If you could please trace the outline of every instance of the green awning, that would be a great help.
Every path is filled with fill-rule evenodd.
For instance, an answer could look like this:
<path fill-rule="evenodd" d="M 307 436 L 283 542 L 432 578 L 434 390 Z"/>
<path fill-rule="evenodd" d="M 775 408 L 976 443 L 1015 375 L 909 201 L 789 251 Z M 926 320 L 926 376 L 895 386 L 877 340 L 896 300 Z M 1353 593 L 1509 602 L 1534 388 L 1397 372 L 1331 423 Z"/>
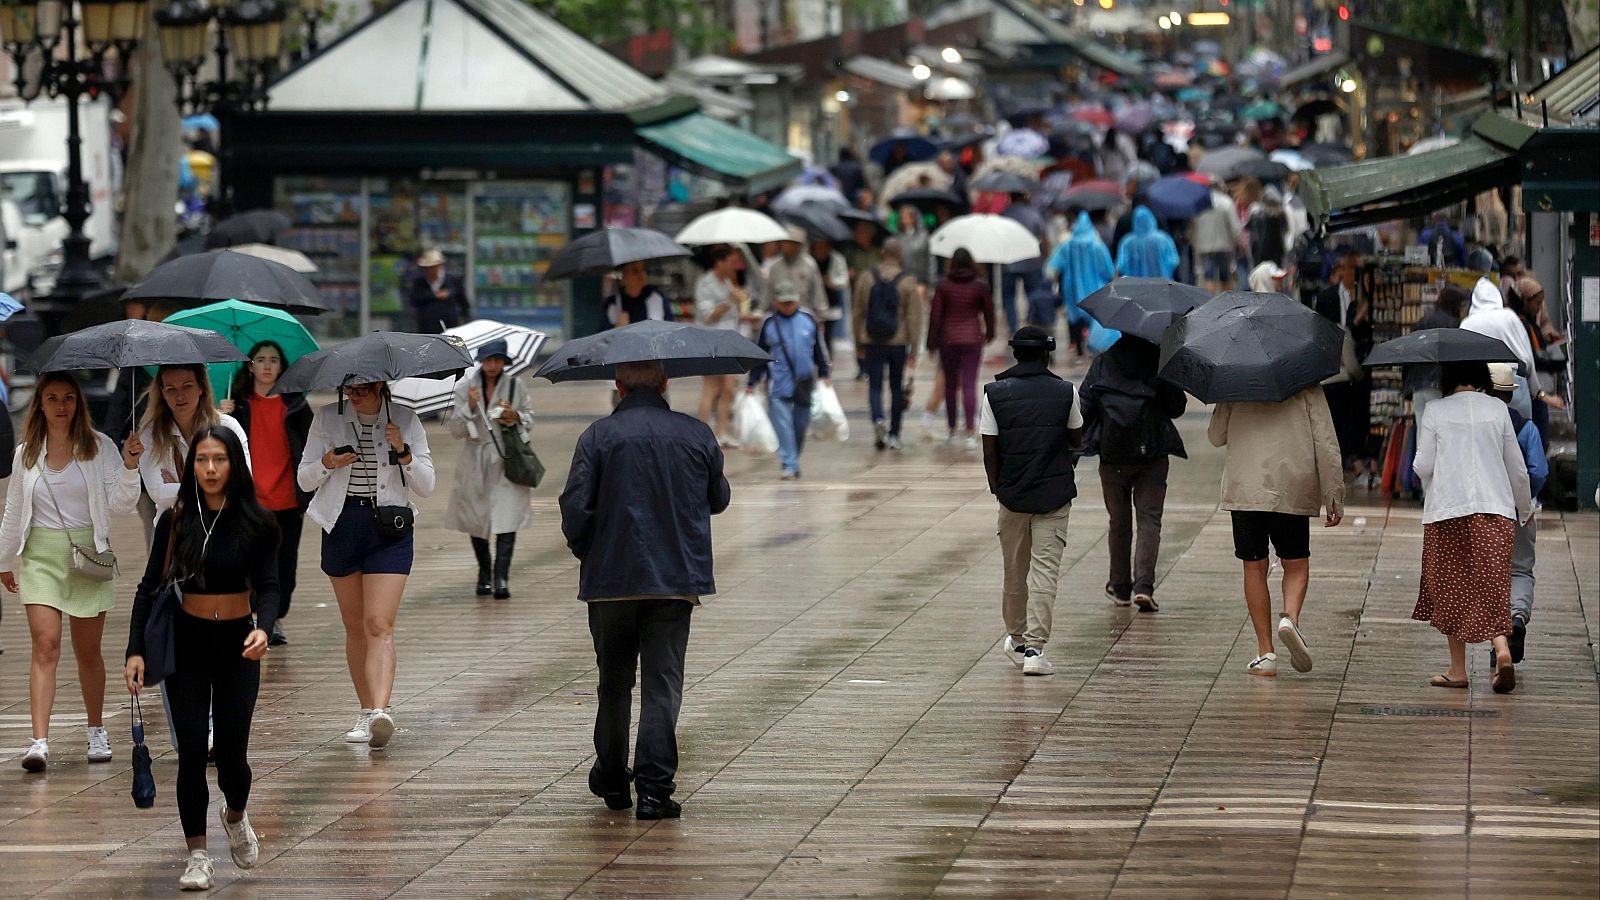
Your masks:
<path fill-rule="evenodd" d="M 1516 152 L 1471 135 L 1454 146 L 1410 156 L 1389 157 L 1304 172 L 1299 190 L 1314 221 L 1319 222 L 1330 232 L 1397 219 L 1420 216 L 1494 188 L 1515 182 L 1519 177 Z"/>
<path fill-rule="evenodd" d="M 722 122 L 703 113 L 696 112 L 673 120 L 638 127 L 635 132 L 640 143 L 672 162 L 718 180 L 737 185 L 751 192 L 761 192 L 784 185 L 800 173 L 803 163 L 782 148 L 768 142 L 748 131 Z"/>

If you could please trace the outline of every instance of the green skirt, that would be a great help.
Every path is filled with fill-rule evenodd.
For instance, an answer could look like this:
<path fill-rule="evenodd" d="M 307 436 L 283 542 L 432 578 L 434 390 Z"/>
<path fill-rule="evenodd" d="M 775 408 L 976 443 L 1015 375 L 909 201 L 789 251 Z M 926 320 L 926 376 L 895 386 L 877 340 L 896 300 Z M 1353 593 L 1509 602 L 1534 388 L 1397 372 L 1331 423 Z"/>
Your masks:
<path fill-rule="evenodd" d="M 114 582 L 100 581 L 74 574 L 70 569 L 71 542 L 75 541 L 82 546 L 94 547 L 94 536 L 92 527 L 63 530 L 31 527 L 26 538 L 18 574 L 20 596 L 25 605 L 34 604 L 52 607 L 73 618 L 93 618 L 111 609 L 114 604 Z"/>

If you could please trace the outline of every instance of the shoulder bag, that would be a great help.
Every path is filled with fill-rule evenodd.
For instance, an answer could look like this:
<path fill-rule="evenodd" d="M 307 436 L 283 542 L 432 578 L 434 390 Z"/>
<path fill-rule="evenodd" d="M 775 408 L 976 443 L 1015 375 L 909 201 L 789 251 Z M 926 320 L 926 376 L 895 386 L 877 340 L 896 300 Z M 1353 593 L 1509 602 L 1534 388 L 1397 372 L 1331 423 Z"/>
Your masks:
<path fill-rule="evenodd" d="M 540 484 L 545 474 L 545 467 L 531 446 L 522 440 L 516 425 L 505 425 L 488 418 L 486 403 L 484 414 L 489 426 L 490 439 L 503 462 L 503 468 L 506 479 L 516 485 L 535 488 Z M 509 382 L 508 395 L 515 398 L 515 379 Z M 497 430 L 500 436 L 498 440 L 494 435 Z"/>
<path fill-rule="evenodd" d="M 400 539 L 411 535 L 414 529 L 414 511 L 407 505 L 380 505 L 376 503 L 377 495 L 375 492 L 373 515 L 374 530 L 379 537 L 391 541 Z M 398 455 L 391 446 L 389 450 L 391 463 L 399 468 L 403 491 L 407 486 L 404 469 L 398 462 Z M 375 454 L 378 437 L 374 435 L 373 439 Z M 381 485 L 374 490 L 381 490 Z"/>
<path fill-rule="evenodd" d="M 98 551 L 95 546 L 85 546 L 69 539 L 69 569 L 72 574 L 100 582 L 107 582 L 113 580 L 117 567 L 117 560 L 114 552 L 108 548 L 105 552 Z M 41 456 L 41 469 L 40 480 L 44 481 L 52 502 L 57 508 L 57 516 L 63 516 L 60 504 L 56 499 L 48 477 L 48 467 L 44 465 Z M 87 483 L 88 477 L 85 473 L 86 490 L 92 490 Z M 80 474 L 84 473 L 80 464 Z"/>
<path fill-rule="evenodd" d="M 175 670 L 174 614 L 182 604 L 182 596 L 175 577 L 171 577 L 171 564 L 181 513 L 181 503 L 175 505 L 170 513 L 171 525 L 162 570 L 161 581 L 154 598 L 143 630 L 145 671 L 144 684 L 158 685 Z"/>

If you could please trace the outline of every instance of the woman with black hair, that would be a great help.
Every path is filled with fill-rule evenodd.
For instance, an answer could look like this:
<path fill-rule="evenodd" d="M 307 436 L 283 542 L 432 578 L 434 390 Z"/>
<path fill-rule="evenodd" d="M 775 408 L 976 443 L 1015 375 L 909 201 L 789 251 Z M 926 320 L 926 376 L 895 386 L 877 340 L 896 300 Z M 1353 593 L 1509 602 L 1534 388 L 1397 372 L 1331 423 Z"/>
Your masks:
<path fill-rule="evenodd" d="M 389 708 L 396 667 L 394 624 L 414 558 L 413 523 L 416 510 L 408 495 L 431 496 L 435 485 L 435 472 L 425 430 L 414 412 L 391 405 L 387 383 L 373 382 L 344 385 L 341 400 L 316 412 L 298 473 L 299 487 L 316 492 L 306 513 L 323 531 L 321 568 L 330 577 L 344 626 L 347 665 L 362 708 L 355 724 L 345 735 L 345 741 L 383 749 L 396 730 Z M 379 513 L 387 514 L 380 530 Z"/>
<path fill-rule="evenodd" d="M 206 843 L 208 717 L 214 721 L 214 752 L 218 784 L 227 801 L 219 816 L 235 863 L 244 870 L 256 865 L 260 848 L 246 811 L 253 776 L 247 758 L 250 729 L 260 681 L 260 666 L 278 610 L 277 527 L 272 515 L 259 503 L 243 445 L 231 429 L 213 424 L 193 434 L 174 506 L 158 519 L 152 552 L 134 598 L 124 674 L 129 691 L 137 696 L 145 684 L 146 628 L 156 596 L 167 581 L 176 581 L 180 605 L 172 614 L 171 648 L 175 668 L 161 683 L 170 706 L 179 759 L 176 795 L 189 856 L 178 886 L 184 890 L 208 890 L 215 870 Z"/>
<path fill-rule="evenodd" d="M 449 427 L 452 435 L 467 442 L 458 459 L 448 510 L 451 526 L 469 535 L 478 565 L 476 595 L 509 599 L 509 569 L 517 532 L 531 524 L 530 487 L 514 484 L 506 478 L 504 461 L 511 441 L 527 442 L 532 413 L 529 387 L 505 371 L 510 359 L 505 339 L 488 342 L 478 350 L 478 366 L 468 372 L 455 386 Z M 491 560 L 490 538 L 495 543 Z"/>
<path fill-rule="evenodd" d="M 272 396 L 271 391 L 290 362 L 279 343 L 264 340 L 255 344 L 233 380 L 229 397 L 218 405 L 222 413 L 233 416 L 249 438 L 249 452 L 257 499 L 275 518 L 280 534 L 278 561 L 280 600 L 278 617 L 268 637 L 272 646 L 287 644 L 280 621 L 287 616 L 297 581 L 296 574 L 305 509 L 312 495 L 299 490 L 296 479 L 313 415 L 303 393 L 290 393 Z"/>

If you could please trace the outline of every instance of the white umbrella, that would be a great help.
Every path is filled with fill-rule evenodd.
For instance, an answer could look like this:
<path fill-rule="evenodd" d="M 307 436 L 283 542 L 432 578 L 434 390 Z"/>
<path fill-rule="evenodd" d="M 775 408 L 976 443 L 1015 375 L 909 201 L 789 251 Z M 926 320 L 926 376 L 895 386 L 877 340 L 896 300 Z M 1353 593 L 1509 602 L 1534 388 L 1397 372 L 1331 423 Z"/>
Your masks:
<path fill-rule="evenodd" d="M 679 232 L 673 240 L 683 245 L 758 243 L 788 240 L 787 230 L 770 216 L 754 210 L 734 207 L 729 207 L 698 216 Z"/>
<path fill-rule="evenodd" d="M 1270 161 L 1278 163 L 1288 168 L 1293 172 L 1301 172 L 1311 170 L 1316 168 L 1315 164 L 1297 151 L 1290 149 L 1280 149 L 1272 152 L 1268 157 Z"/>
<path fill-rule="evenodd" d="M 949 258 L 960 248 L 966 248 L 977 263 L 1011 264 L 1038 257 L 1040 253 L 1039 239 L 1020 223 L 1005 216 L 989 214 L 971 214 L 951 219 L 931 235 L 930 251 L 934 256 Z"/>
<path fill-rule="evenodd" d="M 307 256 L 299 251 L 262 243 L 250 243 L 227 247 L 228 252 L 240 253 L 279 263 L 303 274 L 310 274 L 319 271 L 318 266 Z"/>
<path fill-rule="evenodd" d="M 485 319 L 478 319 L 444 332 L 460 338 L 475 357 L 478 349 L 493 340 L 504 339 L 512 361 L 505 371 L 513 376 L 532 368 L 547 336 L 542 332 Z M 443 379 L 405 378 L 391 384 L 391 394 L 394 402 L 420 415 L 443 411 L 451 406 L 456 377 L 452 376 Z"/>
<path fill-rule="evenodd" d="M 838 189 L 818 184 L 793 185 L 774 197 L 771 205 L 773 210 L 780 213 L 792 212 L 807 203 L 816 202 L 849 208 L 853 205 Z"/>
<path fill-rule="evenodd" d="M 962 78 L 948 76 L 939 79 L 925 90 L 925 96 L 929 99 L 943 101 L 959 101 L 973 99 L 976 95 L 974 88 Z"/>

